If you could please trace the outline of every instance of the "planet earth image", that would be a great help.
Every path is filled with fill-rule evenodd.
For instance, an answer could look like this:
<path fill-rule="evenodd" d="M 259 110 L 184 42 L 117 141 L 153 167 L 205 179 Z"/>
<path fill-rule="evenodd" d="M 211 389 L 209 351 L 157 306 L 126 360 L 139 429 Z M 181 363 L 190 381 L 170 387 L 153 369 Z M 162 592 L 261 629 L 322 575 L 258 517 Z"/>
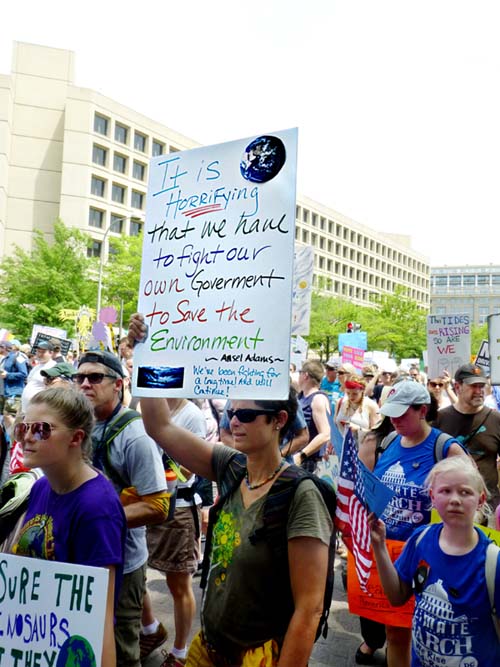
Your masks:
<path fill-rule="evenodd" d="M 286 159 L 286 150 L 284 144 L 278 137 L 267 135 L 263 135 L 253 140 L 246 148 L 241 158 L 240 165 L 240 171 L 242 175 L 246 180 L 257 183 L 263 183 L 269 181 L 277 175 L 285 163 Z"/>
<path fill-rule="evenodd" d="M 57 660 L 56 667 L 96 667 L 96 658 L 92 646 L 85 638 L 78 635 L 73 635 L 64 642 L 60 650 Z"/>

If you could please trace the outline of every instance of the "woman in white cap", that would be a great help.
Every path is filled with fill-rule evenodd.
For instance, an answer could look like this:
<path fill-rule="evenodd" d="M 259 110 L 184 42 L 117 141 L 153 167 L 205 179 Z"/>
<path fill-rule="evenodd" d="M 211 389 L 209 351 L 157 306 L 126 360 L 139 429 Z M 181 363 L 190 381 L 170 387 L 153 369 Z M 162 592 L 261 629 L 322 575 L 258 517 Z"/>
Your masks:
<path fill-rule="evenodd" d="M 430 522 L 431 504 L 424 482 L 437 459 L 455 455 L 467 456 L 461 445 L 451 436 L 444 443 L 441 454 L 435 447 L 440 431 L 430 426 L 426 418 L 431 402 L 430 394 L 423 384 L 409 380 L 402 380 L 393 386 L 379 412 L 390 419 L 397 435 L 383 451 L 375 465 L 374 473 L 383 483 L 394 491 L 394 495 L 381 517 L 386 525 L 387 539 L 406 541 L 415 529 Z M 387 660 L 389 667 L 410 667 L 411 628 L 387 626 Z"/>

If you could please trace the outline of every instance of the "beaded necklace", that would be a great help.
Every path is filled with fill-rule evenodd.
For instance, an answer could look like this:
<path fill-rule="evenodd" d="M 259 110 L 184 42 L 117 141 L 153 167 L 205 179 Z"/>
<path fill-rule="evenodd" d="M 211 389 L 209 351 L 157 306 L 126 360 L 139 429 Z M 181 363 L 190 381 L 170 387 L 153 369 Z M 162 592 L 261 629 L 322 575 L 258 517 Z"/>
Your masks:
<path fill-rule="evenodd" d="M 263 481 L 255 484 L 251 484 L 249 480 L 248 473 L 248 469 L 245 473 L 245 481 L 246 485 L 249 490 L 254 490 L 259 488 L 274 478 L 279 472 L 285 464 L 286 460 L 282 458 L 277 468 Z"/>

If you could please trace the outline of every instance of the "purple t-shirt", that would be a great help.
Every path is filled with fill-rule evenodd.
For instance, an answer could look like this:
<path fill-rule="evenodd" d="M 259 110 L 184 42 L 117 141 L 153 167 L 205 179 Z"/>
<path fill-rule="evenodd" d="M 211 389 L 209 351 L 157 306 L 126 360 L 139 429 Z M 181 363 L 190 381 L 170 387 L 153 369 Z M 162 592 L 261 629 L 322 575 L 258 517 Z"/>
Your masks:
<path fill-rule="evenodd" d="M 73 491 L 65 494 L 57 494 L 51 488 L 46 478 L 42 478 L 35 483 L 31 489 L 28 507 L 22 529 L 13 550 L 17 555 L 77 564 L 103 567 L 116 566 L 116 581 L 121 581 L 126 524 L 125 515 L 118 496 L 110 482 L 103 475 L 99 474 L 94 478 L 89 480 Z"/>

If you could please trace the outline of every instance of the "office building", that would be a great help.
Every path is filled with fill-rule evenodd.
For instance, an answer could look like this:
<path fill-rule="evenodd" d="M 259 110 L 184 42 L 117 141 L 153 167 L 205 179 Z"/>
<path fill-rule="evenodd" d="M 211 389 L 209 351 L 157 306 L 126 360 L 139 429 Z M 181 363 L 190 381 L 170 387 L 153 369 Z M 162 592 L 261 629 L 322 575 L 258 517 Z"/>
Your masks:
<path fill-rule="evenodd" d="M 149 161 L 151 157 L 192 148 L 200 144 L 93 90 L 76 86 L 74 82 L 74 54 L 69 51 L 23 43 L 14 43 L 12 73 L 0 75 L 0 256 L 11 253 L 14 244 L 30 250 L 35 229 L 50 235 L 56 219 L 89 233 L 93 240 L 89 255 L 107 258 L 109 237 L 118 234 L 139 234 L 144 217 Z M 429 267 L 424 257 L 413 251 L 407 237 L 383 234 L 363 226 L 311 200 L 299 198 L 297 205 L 296 242 L 312 245 L 314 249 L 315 287 L 325 293 L 346 298 L 360 305 L 370 305 L 373 294 L 391 293 L 398 284 L 407 288 L 410 297 L 427 309 L 429 304 Z"/>
<path fill-rule="evenodd" d="M 431 313 L 437 315 L 456 314 L 467 313 L 473 322 L 478 325 L 485 324 L 488 314 L 500 313 L 500 266 L 487 265 L 444 266 L 431 268 Z"/>

